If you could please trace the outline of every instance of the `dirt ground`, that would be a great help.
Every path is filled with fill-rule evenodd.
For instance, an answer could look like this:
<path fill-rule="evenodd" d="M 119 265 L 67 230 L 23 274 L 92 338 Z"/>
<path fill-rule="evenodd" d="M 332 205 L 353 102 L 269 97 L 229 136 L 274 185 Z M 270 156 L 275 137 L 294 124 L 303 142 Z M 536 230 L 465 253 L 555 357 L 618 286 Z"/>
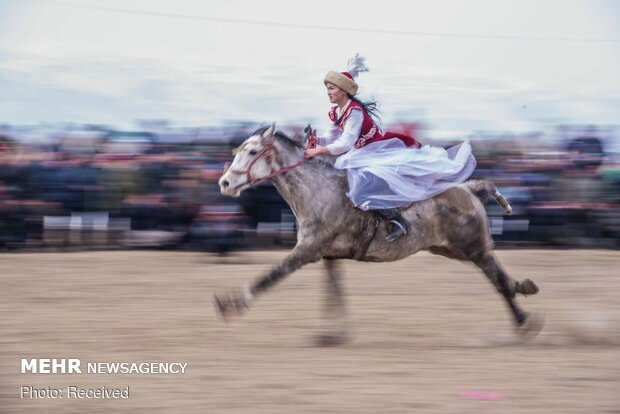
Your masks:
<path fill-rule="evenodd" d="M 264 273 L 287 252 L 244 252 L 223 260 L 206 254 L 157 251 L 19 254 L 0 255 L 0 413 L 504 413 L 620 413 L 620 252 L 584 250 L 505 250 L 497 253 L 513 277 L 534 279 L 542 290 L 538 295 L 519 299 L 525 310 L 545 315 L 545 327 L 538 337 L 525 345 L 515 336 L 505 304 L 480 272 L 471 265 L 423 253 L 399 262 L 386 264 L 343 263 L 352 337 L 348 344 L 335 348 L 312 347 L 312 340 L 321 328 L 323 265 L 314 264 L 294 274 L 254 304 L 247 314 L 227 325 L 217 318 L 211 303 L 212 294 L 234 288 Z M 43 358 L 81 358 L 83 369 L 87 362 L 188 362 L 184 375 L 20 374 L 20 358 Z M 20 398 L 21 386 L 64 389 L 70 385 L 88 388 L 130 388 L 129 399 L 44 399 Z"/>

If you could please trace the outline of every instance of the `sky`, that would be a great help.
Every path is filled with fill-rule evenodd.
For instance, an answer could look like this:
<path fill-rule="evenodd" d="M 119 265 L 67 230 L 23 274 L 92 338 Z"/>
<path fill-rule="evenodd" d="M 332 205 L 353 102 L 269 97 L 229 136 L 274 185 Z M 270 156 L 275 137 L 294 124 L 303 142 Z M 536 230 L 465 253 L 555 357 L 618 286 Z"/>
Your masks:
<path fill-rule="evenodd" d="M 303 2 L 267 0 L 200 1 L 196 0 L 0 0 L 0 123 L 75 122 L 131 127 L 136 119 L 167 119 L 178 125 L 195 126 L 240 120 L 263 122 L 310 122 L 324 126 L 330 106 L 322 81 L 327 70 L 346 70 L 346 61 L 357 52 L 364 56 L 371 71 L 358 78 L 361 98 L 378 100 L 385 121 L 422 121 L 438 136 L 462 136 L 477 131 L 532 131 L 559 124 L 619 125 L 620 121 L 620 2 L 609 0 L 435 0 L 338 2 L 319 0 Z"/>

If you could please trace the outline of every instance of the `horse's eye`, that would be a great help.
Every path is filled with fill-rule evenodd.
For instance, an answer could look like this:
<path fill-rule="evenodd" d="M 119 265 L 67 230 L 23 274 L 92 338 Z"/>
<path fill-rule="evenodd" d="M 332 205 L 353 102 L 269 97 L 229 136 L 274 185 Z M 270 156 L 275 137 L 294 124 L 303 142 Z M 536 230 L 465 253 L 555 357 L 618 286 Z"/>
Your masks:
<path fill-rule="evenodd" d="M 257 153 L 257 151 L 253 149 L 248 152 L 250 156 L 255 156 Z"/>

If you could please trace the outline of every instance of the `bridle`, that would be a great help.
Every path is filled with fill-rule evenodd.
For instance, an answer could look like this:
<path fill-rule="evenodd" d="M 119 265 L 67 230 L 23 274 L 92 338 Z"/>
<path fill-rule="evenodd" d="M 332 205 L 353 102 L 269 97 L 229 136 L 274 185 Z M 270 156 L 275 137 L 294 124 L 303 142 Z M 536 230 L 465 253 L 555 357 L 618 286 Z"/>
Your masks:
<path fill-rule="evenodd" d="M 271 163 L 275 154 L 279 156 L 280 152 L 274 144 L 276 139 L 272 138 L 265 143 L 263 147 L 253 158 L 248 165 L 246 170 L 238 170 L 226 167 L 225 166 L 224 175 L 229 171 L 237 174 L 246 175 L 246 182 L 236 186 L 232 189 L 234 190 L 247 184 L 253 186 L 261 182 L 285 173 L 297 167 L 307 161 L 309 159 L 304 157 L 302 160 L 292 165 L 287 166 L 274 171 Z M 265 158 L 271 167 L 271 173 L 265 177 L 257 178 L 253 178 L 251 171 L 254 164 L 263 157 Z M 238 152 L 243 148 L 243 145 L 235 151 Z"/>

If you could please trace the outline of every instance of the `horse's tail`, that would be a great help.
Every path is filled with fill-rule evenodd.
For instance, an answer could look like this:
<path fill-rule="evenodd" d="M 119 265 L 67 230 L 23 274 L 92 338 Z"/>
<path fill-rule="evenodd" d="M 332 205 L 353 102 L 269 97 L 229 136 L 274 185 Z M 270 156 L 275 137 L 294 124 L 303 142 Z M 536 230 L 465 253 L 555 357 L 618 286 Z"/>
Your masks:
<path fill-rule="evenodd" d="M 493 183 L 489 181 L 485 180 L 471 180 L 464 183 L 464 184 L 485 203 L 486 203 L 491 195 L 495 198 L 496 202 L 501 206 L 506 214 L 511 214 L 512 210 L 511 206 L 505 197 L 501 194 Z"/>

